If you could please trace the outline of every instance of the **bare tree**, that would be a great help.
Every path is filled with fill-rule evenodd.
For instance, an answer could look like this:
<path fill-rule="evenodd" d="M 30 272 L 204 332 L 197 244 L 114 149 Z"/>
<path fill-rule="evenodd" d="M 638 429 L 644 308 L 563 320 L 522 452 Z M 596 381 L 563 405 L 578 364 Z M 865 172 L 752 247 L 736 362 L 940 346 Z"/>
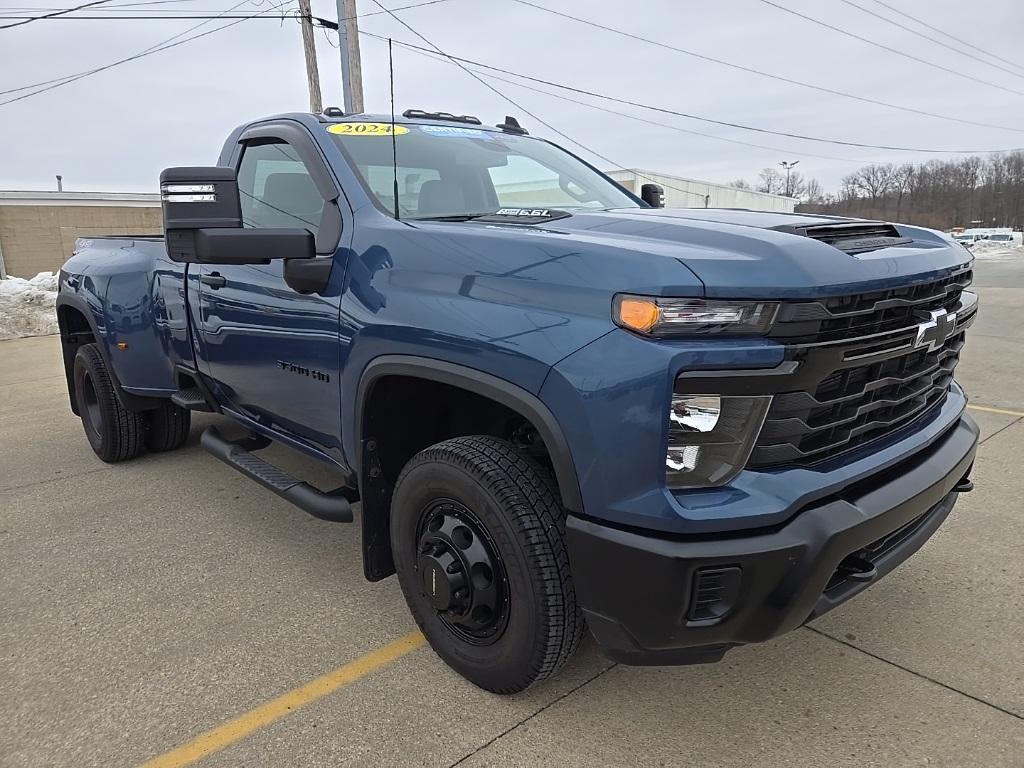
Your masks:
<path fill-rule="evenodd" d="M 971 157 L 953 160 L 933 160 L 917 165 L 869 165 L 845 177 L 837 196 L 821 195 L 820 185 L 810 181 L 804 192 L 806 210 L 870 218 L 890 218 L 935 228 L 978 225 L 1024 227 L 1024 151 L 986 157 Z"/>
<path fill-rule="evenodd" d="M 904 164 L 895 168 L 891 176 L 891 187 L 896 196 L 896 218 L 901 219 L 904 198 L 912 188 L 916 172 L 916 170 L 912 164 Z"/>
<path fill-rule="evenodd" d="M 782 189 L 781 194 L 788 197 L 802 198 L 806 190 L 806 182 L 802 174 L 797 171 L 791 171 L 785 175 L 780 174 L 782 177 Z"/>
<path fill-rule="evenodd" d="M 855 196 L 866 195 L 870 200 L 873 208 L 877 208 L 879 200 L 888 192 L 892 184 L 892 180 L 895 170 L 892 164 L 881 165 L 873 164 L 864 167 L 843 179 L 844 186 L 853 192 Z"/>
<path fill-rule="evenodd" d="M 806 203 L 819 204 L 824 202 L 826 196 L 822 185 L 817 179 L 811 178 L 806 183 L 803 192 L 803 199 Z"/>
<path fill-rule="evenodd" d="M 758 173 L 758 180 L 756 191 L 775 194 L 779 194 L 785 185 L 785 180 L 783 176 L 773 168 L 767 167 Z"/>
<path fill-rule="evenodd" d="M 751 184 L 744 179 L 740 178 L 733 181 L 729 183 L 729 186 L 739 189 L 747 190 L 751 189 Z"/>

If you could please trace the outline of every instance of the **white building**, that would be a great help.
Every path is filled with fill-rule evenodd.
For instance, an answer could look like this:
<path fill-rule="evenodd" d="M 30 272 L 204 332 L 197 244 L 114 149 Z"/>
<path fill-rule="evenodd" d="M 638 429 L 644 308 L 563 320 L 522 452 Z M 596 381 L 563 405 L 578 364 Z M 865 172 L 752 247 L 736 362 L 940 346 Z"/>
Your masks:
<path fill-rule="evenodd" d="M 640 169 L 606 171 L 607 175 L 633 193 L 639 196 L 643 183 L 654 183 L 664 188 L 665 196 L 665 207 L 670 208 L 736 208 L 787 213 L 792 213 L 799 201 L 795 198 L 766 193 Z"/>

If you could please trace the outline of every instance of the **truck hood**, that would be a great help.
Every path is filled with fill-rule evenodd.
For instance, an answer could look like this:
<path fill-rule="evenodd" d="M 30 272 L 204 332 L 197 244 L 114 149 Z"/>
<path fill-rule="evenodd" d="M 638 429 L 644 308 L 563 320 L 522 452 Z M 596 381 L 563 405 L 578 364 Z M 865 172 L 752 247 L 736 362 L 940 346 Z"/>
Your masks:
<path fill-rule="evenodd" d="M 596 268 L 610 250 L 620 249 L 632 256 L 648 254 L 650 258 L 672 258 L 686 266 L 703 285 L 704 295 L 725 298 L 807 298 L 886 289 L 934 279 L 971 261 L 970 253 L 937 231 L 916 227 L 827 216 L 720 209 L 630 209 L 574 211 L 566 217 L 539 224 L 479 222 L 416 222 L 416 226 L 432 229 L 486 230 L 506 241 L 522 236 L 536 247 L 539 240 L 549 239 L 551 249 L 560 241 L 570 241 L 573 250 L 584 257 L 592 250 Z M 873 226 L 894 226 L 890 238 L 875 238 L 854 251 L 815 238 L 832 227 L 848 228 L 859 225 L 870 231 Z"/>

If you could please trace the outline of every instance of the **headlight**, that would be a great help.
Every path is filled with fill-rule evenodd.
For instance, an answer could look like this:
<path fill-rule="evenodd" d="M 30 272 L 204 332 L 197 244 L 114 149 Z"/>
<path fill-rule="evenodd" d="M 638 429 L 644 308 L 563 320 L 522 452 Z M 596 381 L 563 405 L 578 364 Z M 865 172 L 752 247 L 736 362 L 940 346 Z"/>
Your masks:
<path fill-rule="evenodd" d="M 673 395 L 669 416 L 669 437 L 666 461 L 666 481 L 669 488 L 694 488 L 718 486 L 726 483 L 738 474 L 746 463 L 764 421 L 771 399 L 771 395 L 746 397 L 709 395 L 678 395 Z"/>
<path fill-rule="evenodd" d="M 771 302 L 750 302 L 648 297 L 619 294 L 613 300 L 613 320 L 618 325 L 643 334 L 660 337 L 693 334 L 721 333 L 726 334 L 763 335 L 770 329 L 779 305 Z"/>

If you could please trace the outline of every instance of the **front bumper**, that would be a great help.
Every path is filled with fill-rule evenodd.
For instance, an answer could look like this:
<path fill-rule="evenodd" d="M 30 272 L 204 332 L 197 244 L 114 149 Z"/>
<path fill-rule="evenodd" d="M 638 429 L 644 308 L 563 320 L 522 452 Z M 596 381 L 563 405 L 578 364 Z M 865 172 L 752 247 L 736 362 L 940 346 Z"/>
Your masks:
<path fill-rule="evenodd" d="M 908 460 L 802 510 L 786 525 L 754 535 L 669 538 L 644 535 L 570 515 L 567 524 L 569 552 L 577 597 L 595 637 L 607 655 L 625 664 L 683 664 L 716 661 L 732 646 L 766 640 L 804 624 L 865 589 L 919 549 L 948 516 L 972 467 L 978 439 L 978 427 L 964 414 L 944 436 Z M 717 594 L 717 602 L 707 602 L 708 594 Z"/>

